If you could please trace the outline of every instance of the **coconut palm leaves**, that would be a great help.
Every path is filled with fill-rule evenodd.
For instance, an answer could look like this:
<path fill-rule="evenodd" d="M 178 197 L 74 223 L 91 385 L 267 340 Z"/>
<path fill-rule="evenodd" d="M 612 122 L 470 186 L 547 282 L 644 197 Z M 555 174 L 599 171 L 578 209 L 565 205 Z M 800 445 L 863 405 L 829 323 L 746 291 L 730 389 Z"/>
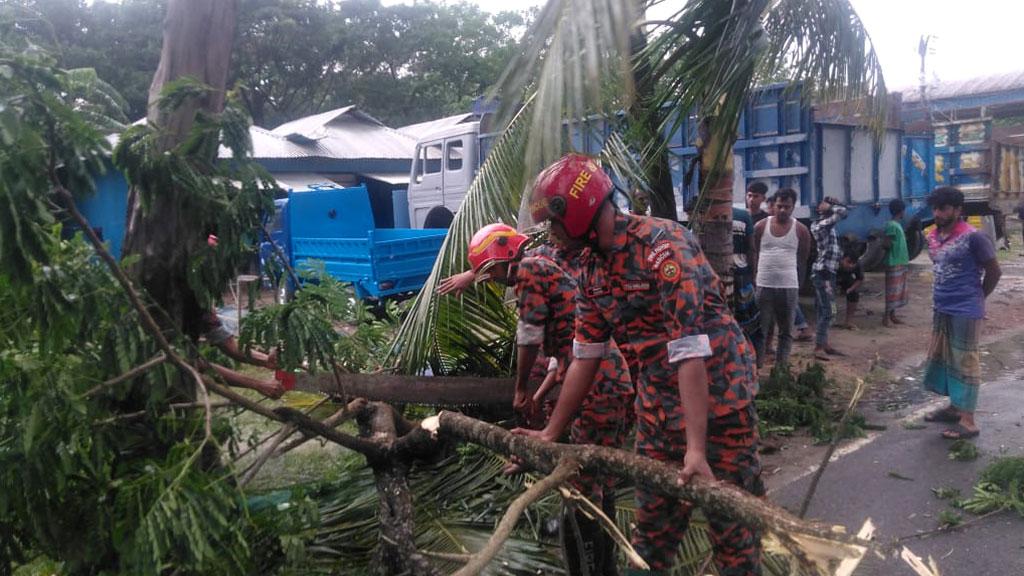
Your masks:
<path fill-rule="evenodd" d="M 514 314 L 504 303 L 505 291 L 494 286 L 482 285 L 460 297 L 436 295 L 439 280 L 468 268 L 466 256 L 470 238 L 481 226 L 498 221 L 514 224 L 517 220 L 516 214 L 526 181 L 524 154 L 529 128 L 527 120 L 531 108 L 528 104 L 512 121 L 492 149 L 454 219 L 430 276 L 414 302 L 396 337 L 389 358 L 400 371 L 419 372 L 429 365 L 435 373 L 465 372 L 491 374 L 507 371 L 511 363 L 511 337 L 515 324 Z"/>
<path fill-rule="evenodd" d="M 846 98 L 864 96 L 873 113 L 884 109 L 884 82 L 867 33 L 847 0 L 750 0 L 744 1 L 690 0 L 663 21 L 646 24 L 647 47 L 637 54 L 630 55 L 630 33 L 636 29 L 636 0 L 551 0 L 543 9 L 520 56 L 511 63 L 498 88 L 506 103 L 515 102 L 518 94 L 529 93 L 528 105 L 522 106 L 497 141 L 457 216 L 433 271 L 397 337 L 391 358 L 400 371 L 420 371 L 428 364 L 447 372 L 472 354 L 482 366 L 504 366 L 507 358 L 487 345 L 487 339 L 510 343 L 513 321 L 498 290 L 484 287 L 459 298 L 440 299 L 433 293 L 440 279 L 465 269 L 465 249 L 472 234 L 482 225 L 496 221 L 515 222 L 524 186 L 543 165 L 567 149 L 565 120 L 627 107 L 632 95 L 631 59 L 657 88 L 634 112 L 633 124 L 648 124 L 652 113 L 665 134 L 672 135 L 682 129 L 684 119 L 696 112 L 709 120 L 707 139 L 728 144 L 734 140 L 737 123 L 752 88 L 763 79 L 785 77 L 800 81 L 807 93 Z M 636 140 L 639 129 L 608 154 L 617 171 L 645 189 L 642 174 L 665 150 L 664 141 Z M 732 145 L 721 145 L 715 157 L 724 162 Z"/>

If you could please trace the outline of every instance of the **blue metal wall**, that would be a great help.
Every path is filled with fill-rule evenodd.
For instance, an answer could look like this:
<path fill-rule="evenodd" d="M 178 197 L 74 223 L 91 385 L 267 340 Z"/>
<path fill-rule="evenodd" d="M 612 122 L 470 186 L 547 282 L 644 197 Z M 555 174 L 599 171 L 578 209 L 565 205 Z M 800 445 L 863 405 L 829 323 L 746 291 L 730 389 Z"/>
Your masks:
<path fill-rule="evenodd" d="M 108 164 L 107 172 L 95 178 L 96 192 L 93 196 L 78 201 L 79 209 L 89 222 L 92 227 L 107 244 L 110 252 L 116 258 L 120 258 L 122 242 L 124 237 L 127 207 L 128 184 L 123 175 Z"/>

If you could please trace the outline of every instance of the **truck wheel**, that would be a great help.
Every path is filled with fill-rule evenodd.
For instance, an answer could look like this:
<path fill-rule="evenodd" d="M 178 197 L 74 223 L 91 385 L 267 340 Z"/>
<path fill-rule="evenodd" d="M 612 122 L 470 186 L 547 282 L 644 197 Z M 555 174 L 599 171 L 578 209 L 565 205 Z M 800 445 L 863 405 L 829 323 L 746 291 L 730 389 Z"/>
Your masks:
<path fill-rule="evenodd" d="M 922 231 L 920 228 L 915 228 L 906 231 L 906 239 L 907 243 L 909 260 L 913 260 L 920 254 L 924 247 L 926 242 Z"/>
<path fill-rule="evenodd" d="M 427 213 L 424 222 L 424 229 L 448 229 L 453 221 L 454 214 L 444 206 L 436 206 Z"/>
<path fill-rule="evenodd" d="M 875 271 L 881 268 L 884 263 L 884 260 L 887 254 L 887 250 L 881 238 L 873 236 L 868 239 L 864 253 L 860 256 L 860 263 L 863 271 Z"/>

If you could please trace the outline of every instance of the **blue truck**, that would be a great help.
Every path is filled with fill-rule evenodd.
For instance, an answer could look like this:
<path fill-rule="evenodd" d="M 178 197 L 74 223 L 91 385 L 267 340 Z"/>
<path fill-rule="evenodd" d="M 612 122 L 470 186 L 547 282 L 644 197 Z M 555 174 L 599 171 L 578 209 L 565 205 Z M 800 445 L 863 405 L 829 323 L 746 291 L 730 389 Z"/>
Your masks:
<path fill-rule="evenodd" d="M 272 238 L 284 252 L 293 268 L 299 271 L 307 267 L 322 264 L 326 272 L 339 280 L 352 283 L 357 297 L 367 300 L 377 300 L 419 290 L 429 274 L 446 235 L 447 229 L 418 229 L 378 227 L 375 222 L 369 194 L 365 186 L 341 187 L 329 181 L 299 190 L 289 190 L 287 198 L 276 201 L 277 211 L 270 226 Z M 266 263 L 275 256 L 272 247 L 266 244 L 261 247 L 261 259 Z M 285 292 L 295 289 L 287 280 L 279 284 Z"/>
<path fill-rule="evenodd" d="M 932 180 L 921 181 L 903 167 L 923 159 L 926 175 L 931 174 L 934 163 L 933 143 L 926 138 L 908 138 L 899 127 L 898 111 L 893 111 L 891 120 L 880 139 L 863 125 L 863 119 L 842 106 L 811 107 L 791 84 L 773 84 L 756 90 L 741 117 L 733 153 L 734 177 L 733 204 L 744 206 L 746 186 L 758 180 L 767 184 L 770 193 L 785 186 L 798 191 L 798 205 L 794 215 L 806 222 L 813 218 L 813 208 L 823 196 L 841 198 L 849 206 L 849 216 L 837 228 L 845 244 L 864 255 L 869 268 L 885 254 L 881 236 L 889 217 L 888 201 L 902 197 L 909 204 L 904 223 L 912 258 L 923 248 L 922 228 L 932 217 L 923 200 L 933 186 Z M 428 214 L 456 211 L 495 134 L 482 133 L 479 121 L 453 126 L 418 142 L 408 194 L 409 218 L 415 224 L 424 222 Z M 666 132 L 678 220 L 684 220 L 683 207 L 700 189 L 699 173 L 684 182 L 684 175 L 697 151 L 695 143 L 697 131 L 696 116 L 688 116 L 674 133 Z M 620 128 L 621 118 L 594 117 L 570 125 L 569 137 L 574 150 L 595 155 L 599 154 L 612 132 Z"/>

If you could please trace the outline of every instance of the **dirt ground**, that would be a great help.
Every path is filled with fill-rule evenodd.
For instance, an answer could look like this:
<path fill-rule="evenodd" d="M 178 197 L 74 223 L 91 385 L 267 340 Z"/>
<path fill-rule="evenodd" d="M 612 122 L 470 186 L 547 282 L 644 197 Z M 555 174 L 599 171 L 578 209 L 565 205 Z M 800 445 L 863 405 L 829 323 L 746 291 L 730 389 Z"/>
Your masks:
<path fill-rule="evenodd" d="M 833 327 L 830 333 L 831 344 L 846 355 L 834 357 L 825 364 L 829 376 L 839 382 L 851 382 L 858 377 L 865 378 L 871 384 L 883 384 L 888 375 L 898 376 L 921 363 L 928 347 L 932 324 L 932 264 L 925 251 L 909 264 L 908 284 L 909 302 L 897 315 L 905 324 L 891 327 L 882 327 L 884 307 L 884 272 L 866 272 L 859 305 L 853 320 L 854 330 Z M 1003 274 L 995 292 L 987 300 L 986 321 L 983 328 L 983 340 L 990 340 L 1005 332 L 1024 326 L 1024 256 L 1018 228 L 1013 234 L 1011 251 L 999 250 L 998 255 Z M 813 362 L 813 342 L 794 342 L 791 363 L 800 368 Z M 813 297 L 801 297 L 801 304 L 813 330 L 815 313 Z M 841 296 L 837 304 L 837 323 L 845 319 L 845 300 Z M 883 386 L 870 386 L 867 400 L 889 391 Z"/>
<path fill-rule="evenodd" d="M 884 272 L 866 272 L 857 315 L 853 319 L 855 330 L 833 328 L 830 334 L 832 345 L 846 354 L 825 363 L 827 374 L 834 384 L 828 392 L 831 403 L 838 409 L 846 406 L 859 378 L 865 379 L 866 391 L 856 410 L 870 423 L 879 427 L 900 425 L 925 403 L 937 401 L 937 397 L 922 390 L 921 377 L 932 326 L 932 266 L 926 252 L 910 263 L 908 280 L 909 302 L 897 315 L 905 324 L 889 328 L 881 326 L 884 307 Z M 1024 331 L 1024 255 L 1019 225 L 1010 230 L 1011 249 L 996 252 L 1003 272 L 999 284 L 986 303 L 986 317 L 982 337 L 982 364 L 985 375 L 999 375 L 1006 370 L 1004 343 L 1012 341 L 1011 336 Z M 765 471 L 769 487 L 779 487 L 817 467 L 825 449 L 805 434 L 798 433 L 792 436 L 765 438 Z M 791 362 L 799 369 L 813 362 L 813 342 L 795 342 Z M 800 302 L 812 326 L 814 314 L 813 297 L 803 297 Z M 845 318 L 845 299 L 838 302 L 838 318 Z M 856 439 L 845 444 L 856 444 Z"/>

